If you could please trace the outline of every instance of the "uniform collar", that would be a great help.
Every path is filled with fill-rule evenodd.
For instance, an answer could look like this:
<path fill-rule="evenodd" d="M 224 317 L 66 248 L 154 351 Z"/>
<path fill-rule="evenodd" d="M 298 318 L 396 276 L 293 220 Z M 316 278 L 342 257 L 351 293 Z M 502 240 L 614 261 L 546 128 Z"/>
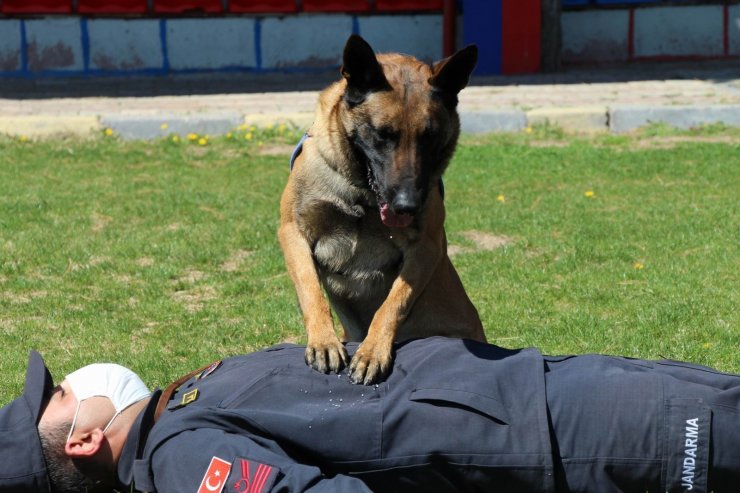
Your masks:
<path fill-rule="evenodd" d="M 159 388 L 153 392 L 148 404 L 135 420 L 129 433 L 120 456 L 117 469 L 119 482 L 126 487 L 133 485 L 134 473 L 134 467 L 135 461 L 141 457 L 150 430 L 154 424 L 154 413 L 160 396 L 162 392 Z"/>

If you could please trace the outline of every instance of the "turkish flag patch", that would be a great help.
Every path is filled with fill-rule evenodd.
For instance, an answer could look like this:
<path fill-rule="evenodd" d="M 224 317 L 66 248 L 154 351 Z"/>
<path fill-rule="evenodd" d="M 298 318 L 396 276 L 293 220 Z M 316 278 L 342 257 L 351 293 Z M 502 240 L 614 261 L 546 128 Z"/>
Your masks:
<path fill-rule="evenodd" d="M 197 493 L 219 493 L 223 490 L 230 472 L 232 464 L 217 457 L 213 456 L 206 472 L 203 478 Z"/>
<path fill-rule="evenodd" d="M 279 469 L 273 466 L 242 458 L 238 458 L 233 465 L 233 470 L 228 482 L 228 493 L 262 493 L 270 491 L 278 475 Z"/>

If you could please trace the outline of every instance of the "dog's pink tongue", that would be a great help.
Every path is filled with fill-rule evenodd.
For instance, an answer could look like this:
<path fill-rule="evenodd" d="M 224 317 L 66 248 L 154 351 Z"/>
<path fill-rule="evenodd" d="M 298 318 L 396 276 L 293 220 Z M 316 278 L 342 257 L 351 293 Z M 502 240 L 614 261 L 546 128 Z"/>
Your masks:
<path fill-rule="evenodd" d="M 393 228 L 404 228 L 409 226 L 413 220 L 413 215 L 407 214 L 397 214 L 391 211 L 389 204 L 382 204 L 380 210 L 381 219 L 384 225 Z"/>

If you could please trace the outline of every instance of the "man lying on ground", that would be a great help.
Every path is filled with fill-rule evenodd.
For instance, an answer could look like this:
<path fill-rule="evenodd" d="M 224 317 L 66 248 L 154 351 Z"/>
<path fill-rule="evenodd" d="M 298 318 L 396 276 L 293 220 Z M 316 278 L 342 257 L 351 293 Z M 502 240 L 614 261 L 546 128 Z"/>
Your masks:
<path fill-rule="evenodd" d="M 219 361 L 151 394 L 136 374 L 115 364 L 90 365 L 74 372 L 53 389 L 50 374 L 38 353 L 31 352 L 24 394 L 0 410 L 0 492 L 131 491 L 206 493 L 210 492 L 251 493 L 272 491 L 595 492 L 737 492 L 740 485 L 740 376 L 721 373 L 705 367 L 667 361 L 649 361 L 597 355 L 543 357 L 536 349 L 508 350 L 482 343 L 437 337 L 399 344 L 392 373 L 384 383 L 370 387 L 351 384 L 345 374 L 321 374 L 304 365 L 304 347 L 286 345 Z M 351 355 L 357 345 L 347 344 Z"/>

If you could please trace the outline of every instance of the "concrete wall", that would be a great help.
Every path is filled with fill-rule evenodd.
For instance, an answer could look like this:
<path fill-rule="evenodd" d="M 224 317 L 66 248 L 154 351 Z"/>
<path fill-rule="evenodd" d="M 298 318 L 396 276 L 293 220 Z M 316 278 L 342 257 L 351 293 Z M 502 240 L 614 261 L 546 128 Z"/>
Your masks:
<path fill-rule="evenodd" d="M 674 6 L 642 7 L 630 9 L 616 9 L 569 11 L 564 12 L 562 17 L 563 37 L 563 61 L 574 63 L 609 62 L 646 59 L 717 58 L 740 57 L 740 5 L 694 5 L 690 6 Z"/>
<path fill-rule="evenodd" d="M 322 70 L 340 65 L 342 49 L 347 37 L 353 33 L 363 35 L 377 51 L 401 51 L 431 62 L 442 58 L 442 14 L 365 16 L 340 14 L 320 15 L 301 14 L 288 16 L 150 19 L 47 17 L 35 19 L 0 19 L 0 77 L 29 77 L 63 75 L 140 74 L 157 74 L 208 71 L 299 71 Z"/>
<path fill-rule="evenodd" d="M 104 75 L 185 73 L 207 71 L 241 71 L 252 72 L 325 70 L 339 65 L 343 45 L 349 34 L 356 33 L 365 37 L 377 51 L 401 51 L 429 61 L 442 58 L 443 23 L 441 13 L 418 15 L 303 14 L 284 16 L 239 16 L 200 18 L 91 18 L 56 16 L 22 19 L 0 18 L 0 78 L 15 77 L 28 78 L 61 75 Z M 609 62 L 648 59 L 719 57 L 740 57 L 740 4 L 648 7 L 570 11 L 563 12 L 563 61 L 567 63 Z M 458 26 L 461 35 L 465 26 Z"/>
<path fill-rule="evenodd" d="M 731 53 L 740 54 L 740 3 L 739 5 L 731 6 L 728 11 L 729 17 L 728 25 L 729 34 L 729 48 Z"/>
<path fill-rule="evenodd" d="M 589 10 L 585 11 L 564 12 L 561 18 L 563 38 L 562 51 L 563 62 L 579 61 L 625 61 L 628 57 L 629 12 L 625 10 Z"/>

